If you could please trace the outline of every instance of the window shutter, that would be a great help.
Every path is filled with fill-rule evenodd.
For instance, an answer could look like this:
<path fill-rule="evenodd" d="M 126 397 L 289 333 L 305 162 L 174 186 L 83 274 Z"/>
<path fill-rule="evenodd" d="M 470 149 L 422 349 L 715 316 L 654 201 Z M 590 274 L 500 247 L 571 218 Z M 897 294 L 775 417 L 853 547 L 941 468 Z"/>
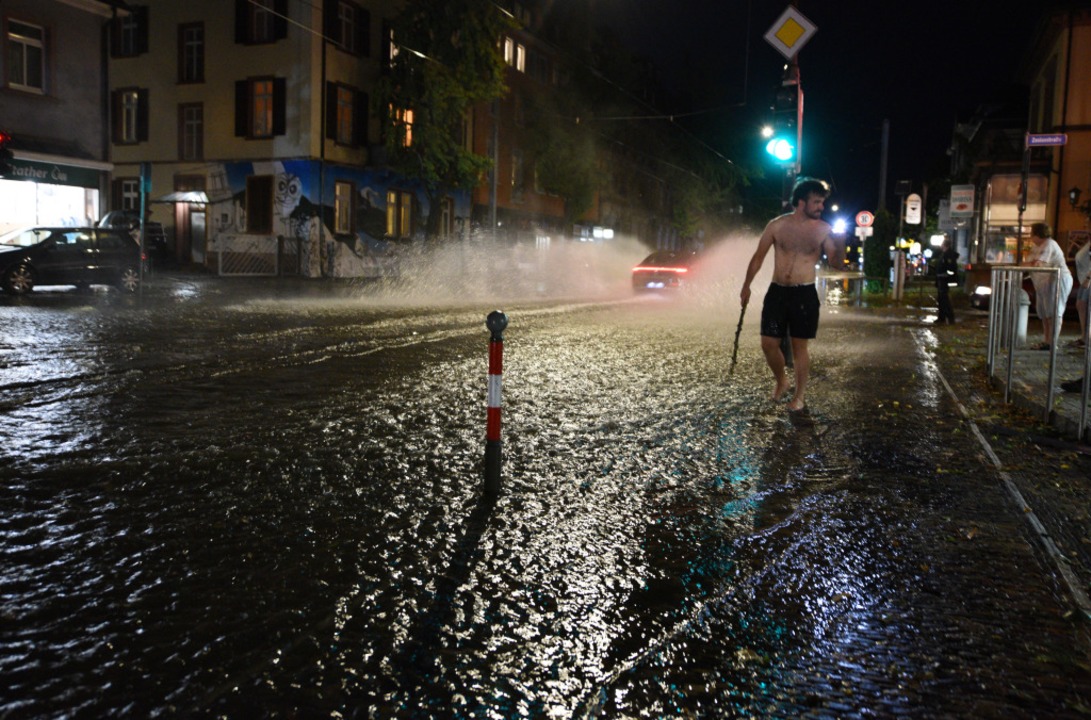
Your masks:
<path fill-rule="evenodd" d="M 286 80 L 283 78 L 274 78 L 273 99 L 274 108 L 273 111 L 273 135 L 282 135 L 286 134 Z"/>
<path fill-rule="evenodd" d="M 115 90 L 111 94 L 110 104 L 111 112 L 111 131 L 113 142 L 117 143 L 121 141 L 121 97 L 120 92 Z"/>
<path fill-rule="evenodd" d="M 235 82 L 235 135 L 239 137 L 247 137 L 249 134 L 249 82 L 245 80 L 241 80 Z"/>
<path fill-rule="evenodd" d="M 122 17 L 119 15 L 114 17 L 110 23 L 110 45 L 111 57 L 119 57 L 121 52 L 121 27 Z"/>
<path fill-rule="evenodd" d="M 339 45 L 338 38 L 339 36 L 337 31 L 339 19 L 338 18 L 339 0 L 325 0 L 323 8 L 323 33 L 327 39 Z"/>
<path fill-rule="evenodd" d="M 357 8 L 359 21 L 356 27 L 356 31 L 355 46 L 361 56 L 370 56 L 370 27 L 371 19 L 369 10 L 361 8 Z"/>
<path fill-rule="evenodd" d="M 149 136 L 149 91 L 141 88 L 138 92 L 137 104 L 136 131 L 136 138 L 138 142 L 143 142 L 148 140 Z"/>
<path fill-rule="evenodd" d="M 326 94 L 325 99 L 325 137 L 331 139 L 336 139 L 337 135 L 337 85 L 333 82 L 326 82 L 325 90 Z"/>
<path fill-rule="evenodd" d="M 287 37 L 288 27 L 287 17 L 288 13 L 288 0 L 274 0 L 273 11 L 274 9 L 274 39 L 282 39 Z"/>
<path fill-rule="evenodd" d="M 368 111 L 369 101 L 367 93 L 357 91 L 354 95 L 353 124 L 353 144 L 357 146 L 363 146 L 367 144 L 368 138 L 367 134 L 368 126 Z"/>
<path fill-rule="evenodd" d="M 149 50 L 149 15 L 148 6 L 132 7 L 136 22 L 135 55 L 146 54 Z"/>
<path fill-rule="evenodd" d="M 249 39 L 248 26 L 249 22 L 248 11 L 248 0 L 235 0 L 235 42 L 238 44 L 246 44 Z"/>

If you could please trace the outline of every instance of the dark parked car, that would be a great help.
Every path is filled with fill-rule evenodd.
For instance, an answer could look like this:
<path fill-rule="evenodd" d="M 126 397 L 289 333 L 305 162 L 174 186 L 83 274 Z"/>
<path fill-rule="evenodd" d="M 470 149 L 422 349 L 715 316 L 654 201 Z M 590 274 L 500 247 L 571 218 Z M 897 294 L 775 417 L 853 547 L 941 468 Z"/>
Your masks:
<path fill-rule="evenodd" d="M 111 285 L 127 292 L 134 292 L 139 286 L 141 275 L 141 255 L 139 246 L 127 232 L 105 228 L 37 227 L 12 231 L 0 236 L 0 282 L 7 293 L 19 295 L 31 292 L 36 285 L 73 285 L 83 288 L 93 284 Z"/>
<path fill-rule="evenodd" d="M 155 221 L 147 220 L 145 224 L 145 231 L 146 237 L 144 249 L 147 256 L 155 267 L 169 266 L 176 259 L 167 242 L 165 231 L 161 223 Z M 107 213 L 97 224 L 98 227 L 127 230 L 139 244 L 140 238 L 140 226 L 139 213 L 128 210 L 116 210 Z"/>
<path fill-rule="evenodd" d="M 697 256 L 693 253 L 678 251 L 661 250 L 653 253 L 632 269 L 632 284 L 634 291 L 652 291 L 678 289 L 691 282 L 694 265 Z"/>

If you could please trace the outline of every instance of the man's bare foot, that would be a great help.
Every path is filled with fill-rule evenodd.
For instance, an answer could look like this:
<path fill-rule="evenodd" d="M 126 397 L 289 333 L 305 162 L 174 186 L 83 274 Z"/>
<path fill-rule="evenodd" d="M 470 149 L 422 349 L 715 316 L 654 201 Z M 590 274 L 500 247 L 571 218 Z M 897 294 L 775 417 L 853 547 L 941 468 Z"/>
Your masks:
<path fill-rule="evenodd" d="M 805 401 L 801 398 L 793 398 L 789 403 L 787 407 L 790 412 L 800 412 L 806 409 Z"/>
<path fill-rule="evenodd" d="M 782 399 L 782 398 L 789 388 L 790 383 L 787 377 L 785 377 L 778 381 L 772 396 L 772 401 L 776 402 Z"/>

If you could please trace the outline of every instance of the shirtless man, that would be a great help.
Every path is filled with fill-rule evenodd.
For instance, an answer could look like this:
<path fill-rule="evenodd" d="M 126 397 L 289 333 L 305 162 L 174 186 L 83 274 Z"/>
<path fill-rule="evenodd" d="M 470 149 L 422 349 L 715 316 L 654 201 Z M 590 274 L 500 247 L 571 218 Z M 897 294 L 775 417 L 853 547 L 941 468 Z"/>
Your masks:
<path fill-rule="evenodd" d="M 802 411 L 805 407 L 805 394 L 809 371 L 808 340 L 816 336 L 819 314 L 819 300 L 815 286 L 816 266 L 824 250 L 832 266 L 839 269 L 843 266 L 844 244 L 833 237 L 830 225 L 820 219 L 830 187 L 823 181 L 800 176 L 794 185 L 791 199 L 793 211 L 769 222 L 749 263 L 740 296 L 744 308 L 751 296 L 751 283 L 759 271 L 770 248 L 775 248 L 773 278 L 764 300 L 761 319 L 761 344 L 768 364 L 774 375 L 775 383 L 772 399 L 778 401 L 789 390 L 789 381 L 785 371 L 785 359 L 779 343 L 789 334 L 794 361 L 795 391 L 788 405 L 789 411 Z"/>

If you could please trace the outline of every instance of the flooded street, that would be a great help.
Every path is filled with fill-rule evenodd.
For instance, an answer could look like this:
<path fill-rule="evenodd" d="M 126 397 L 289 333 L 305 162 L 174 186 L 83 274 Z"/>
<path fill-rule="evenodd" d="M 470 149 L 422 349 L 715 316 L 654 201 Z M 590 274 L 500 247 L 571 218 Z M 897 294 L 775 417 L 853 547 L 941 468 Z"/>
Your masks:
<path fill-rule="evenodd" d="M 810 415 L 794 419 L 767 399 L 772 382 L 758 346 L 759 301 L 747 314 L 735 372 L 728 372 L 738 311 L 730 288 L 668 299 L 616 293 L 587 298 L 432 304 L 392 301 L 363 286 L 209 279 L 161 281 L 139 299 L 112 293 L 40 292 L 27 299 L 0 298 L 0 499 L 0 623 L 0 717 L 585 717 L 1082 716 L 1091 706 L 1087 640 L 1044 562 L 935 373 L 933 330 L 847 308 L 827 307 L 811 355 Z M 504 339 L 502 492 L 494 503 L 482 499 L 489 311 L 501 308 L 510 320 Z"/>

